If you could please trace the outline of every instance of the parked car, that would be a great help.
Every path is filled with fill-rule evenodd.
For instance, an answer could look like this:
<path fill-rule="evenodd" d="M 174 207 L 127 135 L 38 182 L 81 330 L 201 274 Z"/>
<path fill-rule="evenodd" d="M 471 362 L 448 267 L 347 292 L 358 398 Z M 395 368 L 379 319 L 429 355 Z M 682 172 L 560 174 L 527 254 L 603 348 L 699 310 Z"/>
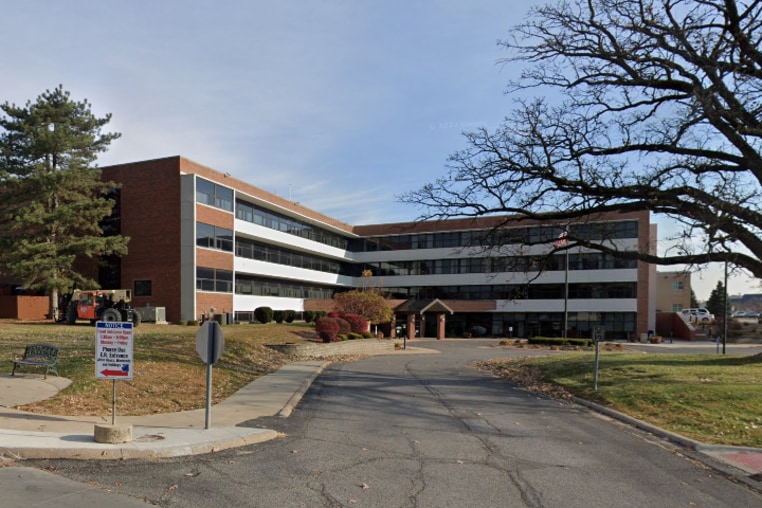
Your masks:
<path fill-rule="evenodd" d="M 683 309 L 681 312 L 690 322 L 697 321 L 708 323 L 715 321 L 715 316 L 709 312 L 706 308 L 691 308 L 687 309 Z"/>

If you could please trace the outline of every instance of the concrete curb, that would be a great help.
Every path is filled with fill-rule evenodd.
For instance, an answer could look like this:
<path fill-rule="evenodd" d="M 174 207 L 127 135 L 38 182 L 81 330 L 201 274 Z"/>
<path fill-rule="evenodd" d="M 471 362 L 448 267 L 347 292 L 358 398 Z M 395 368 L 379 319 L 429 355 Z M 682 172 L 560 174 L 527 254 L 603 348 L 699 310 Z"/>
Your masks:
<path fill-rule="evenodd" d="M 632 426 L 663 438 L 681 446 L 695 450 L 699 447 L 703 446 L 703 444 L 680 435 L 665 430 L 620 412 L 577 397 L 572 397 L 571 400 L 580 405 L 585 406 L 607 416 L 622 422 L 627 423 Z"/>
<path fill-rule="evenodd" d="M 94 442 L 92 436 L 60 433 L 35 433 L 35 440 L 26 440 L 30 433 L 21 431 L 4 431 L 3 441 L 27 441 L 23 446 L 8 446 L 0 443 L 0 456 L 10 457 L 15 460 L 32 459 L 116 460 L 169 458 L 217 452 L 222 450 L 256 444 L 276 438 L 279 434 L 275 430 L 238 427 L 229 427 L 205 429 L 168 429 L 143 427 L 135 429 L 137 437 L 131 442 L 111 445 Z"/>
<path fill-rule="evenodd" d="M 309 389 L 314 381 L 324 370 L 332 362 L 325 361 L 307 378 L 303 381 L 281 410 L 278 412 L 277 416 L 282 417 L 289 417 L 304 395 Z"/>
<path fill-rule="evenodd" d="M 571 400 L 575 403 L 649 433 L 655 436 L 665 439 L 686 449 L 686 454 L 707 466 L 724 474 L 744 484 L 755 491 L 762 492 L 762 483 L 752 477 L 756 472 L 739 463 L 726 460 L 721 454 L 735 452 L 762 453 L 762 450 L 754 448 L 726 446 L 722 445 L 708 445 L 666 430 L 617 411 L 578 397 L 571 397 Z"/>

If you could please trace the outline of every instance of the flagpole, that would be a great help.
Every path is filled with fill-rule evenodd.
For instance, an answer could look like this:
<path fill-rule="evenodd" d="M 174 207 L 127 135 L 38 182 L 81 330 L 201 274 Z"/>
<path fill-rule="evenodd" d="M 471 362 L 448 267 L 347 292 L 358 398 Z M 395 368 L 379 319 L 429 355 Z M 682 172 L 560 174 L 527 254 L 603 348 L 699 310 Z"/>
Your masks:
<path fill-rule="evenodd" d="M 558 248 L 563 247 L 565 256 L 564 303 L 562 338 L 567 338 L 568 318 L 568 307 L 569 285 L 569 260 L 568 237 L 568 232 L 564 229 L 555 242 L 555 247 Z"/>

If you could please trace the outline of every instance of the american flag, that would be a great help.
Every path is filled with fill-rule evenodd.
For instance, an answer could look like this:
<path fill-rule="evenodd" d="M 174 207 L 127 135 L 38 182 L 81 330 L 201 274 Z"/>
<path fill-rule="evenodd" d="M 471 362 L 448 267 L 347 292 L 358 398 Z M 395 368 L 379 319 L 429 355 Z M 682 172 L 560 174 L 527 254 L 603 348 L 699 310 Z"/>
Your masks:
<path fill-rule="evenodd" d="M 557 247 L 561 247 L 565 246 L 568 242 L 568 233 L 567 231 L 563 231 L 555 242 L 555 246 Z"/>

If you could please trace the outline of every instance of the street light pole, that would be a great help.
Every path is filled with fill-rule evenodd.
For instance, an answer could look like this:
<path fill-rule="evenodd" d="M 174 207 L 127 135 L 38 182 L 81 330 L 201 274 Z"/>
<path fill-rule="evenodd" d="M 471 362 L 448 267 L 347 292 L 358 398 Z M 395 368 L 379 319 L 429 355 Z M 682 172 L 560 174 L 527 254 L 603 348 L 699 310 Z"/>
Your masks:
<path fill-rule="evenodd" d="M 726 258 L 725 262 L 724 273 L 724 293 L 723 324 L 723 334 L 722 353 L 725 354 L 726 352 L 726 342 L 728 330 L 728 262 Z"/>

